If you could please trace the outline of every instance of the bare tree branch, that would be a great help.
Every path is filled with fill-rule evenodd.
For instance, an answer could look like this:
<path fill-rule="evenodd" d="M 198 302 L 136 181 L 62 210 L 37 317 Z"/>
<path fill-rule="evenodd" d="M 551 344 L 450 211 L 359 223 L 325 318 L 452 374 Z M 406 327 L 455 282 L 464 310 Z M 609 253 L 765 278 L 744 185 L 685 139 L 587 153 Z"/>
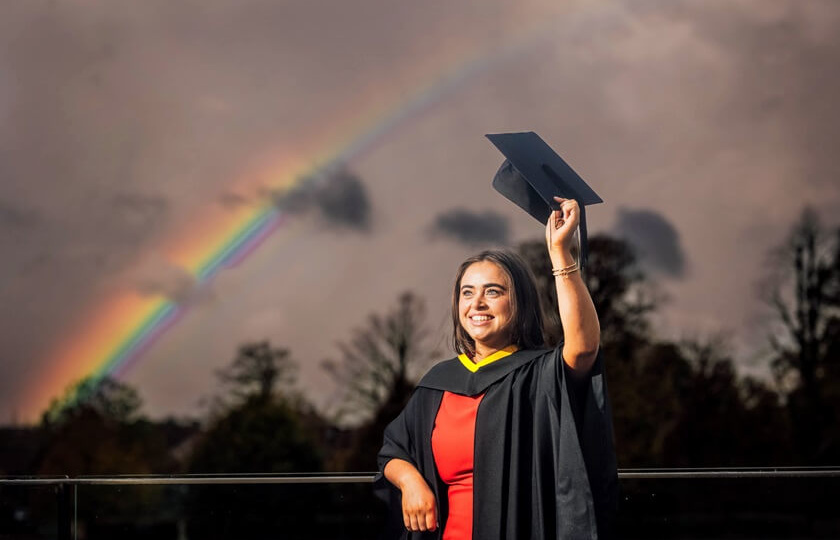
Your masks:
<path fill-rule="evenodd" d="M 427 348 L 428 331 L 425 326 L 425 306 L 421 299 L 407 291 L 399 297 L 397 306 L 385 315 L 374 314 L 368 317 L 366 326 L 356 329 L 349 342 L 339 343 L 339 360 L 329 359 L 322 362 L 323 367 L 337 383 L 342 396 L 343 405 L 338 415 L 348 422 L 359 422 L 372 417 L 387 403 L 407 399 L 407 394 L 413 387 L 419 372 L 437 353 Z"/>

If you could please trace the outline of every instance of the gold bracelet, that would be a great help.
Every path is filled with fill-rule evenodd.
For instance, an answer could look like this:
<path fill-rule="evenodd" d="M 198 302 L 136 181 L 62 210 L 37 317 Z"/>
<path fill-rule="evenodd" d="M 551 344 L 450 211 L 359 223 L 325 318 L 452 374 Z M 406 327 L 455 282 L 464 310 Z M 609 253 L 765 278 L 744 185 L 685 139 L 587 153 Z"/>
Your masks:
<path fill-rule="evenodd" d="M 556 277 L 565 277 L 579 270 L 579 266 L 577 262 L 576 262 L 568 266 L 560 269 L 552 268 L 552 274 Z"/>
<path fill-rule="evenodd" d="M 552 273 L 556 277 L 567 277 L 572 274 L 578 271 L 579 269 L 580 268 L 576 267 L 575 268 L 567 270 L 559 270 Z"/>

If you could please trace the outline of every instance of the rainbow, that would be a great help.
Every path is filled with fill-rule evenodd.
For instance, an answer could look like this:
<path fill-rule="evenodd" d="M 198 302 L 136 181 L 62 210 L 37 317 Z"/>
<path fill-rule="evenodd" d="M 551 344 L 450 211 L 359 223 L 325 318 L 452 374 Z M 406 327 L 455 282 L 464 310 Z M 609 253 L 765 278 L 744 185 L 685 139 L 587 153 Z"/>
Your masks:
<path fill-rule="evenodd" d="M 189 272 L 197 288 L 206 287 L 222 270 L 239 265 L 289 219 L 278 205 L 284 194 L 305 186 L 319 171 L 357 159 L 378 146 L 384 138 L 429 110 L 468 80 L 529 48 L 542 33 L 530 31 L 523 34 L 528 39 L 511 41 L 506 47 L 492 51 L 468 51 L 459 62 L 444 61 L 418 90 L 409 98 L 383 107 L 381 96 L 368 96 L 362 104 L 354 103 L 353 110 L 364 112 L 351 117 L 324 136 L 299 143 L 292 153 L 288 148 L 264 176 L 281 199 L 262 203 L 256 208 L 244 204 L 233 210 L 205 209 L 205 214 L 192 221 L 191 230 L 160 248 L 168 260 Z M 124 375 L 170 329 L 186 316 L 190 303 L 179 304 L 163 296 L 145 296 L 133 291 L 123 291 L 110 297 L 87 316 L 81 317 L 81 326 L 64 339 L 50 356 L 46 374 L 41 374 L 25 395 L 22 411 L 25 418 L 34 419 L 73 382 L 91 376 L 95 381 Z M 69 392 L 67 400 L 76 399 Z"/>

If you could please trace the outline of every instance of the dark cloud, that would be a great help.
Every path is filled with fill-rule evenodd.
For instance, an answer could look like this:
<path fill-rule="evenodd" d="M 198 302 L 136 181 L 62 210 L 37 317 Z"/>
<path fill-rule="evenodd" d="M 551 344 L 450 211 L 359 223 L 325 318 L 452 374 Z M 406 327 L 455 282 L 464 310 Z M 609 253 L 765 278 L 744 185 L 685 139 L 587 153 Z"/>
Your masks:
<path fill-rule="evenodd" d="M 314 207 L 315 195 L 315 188 L 305 179 L 292 189 L 267 189 L 261 192 L 260 195 L 266 197 L 281 211 L 295 215 L 303 214 L 309 211 Z"/>
<path fill-rule="evenodd" d="M 268 190 L 263 195 L 268 196 L 279 210 L 293 214 L 300 214 L 317 211 L 321 219 L 329 226 L 353 229 L 359 231 L 368 231 L 370 227 L 371 206 L 366 187 L 357 175 L 343 168 L 338 167 L 320 171 L 302 179 L 294 188 L 285 190 Z"/>
<path fill-rule="evenodd" d="M 509 230 L 508 221 L 506 217 L 493 211 L 475 212 L 462 208 L 455 208 L 438 214 L 432 226 L 432 235 L 443 235 L 466 245 L 473 246 L 485 244 L 504 244 L 508 242 Z"/>
<path fill-rule="evenodd" d="M 357 230 L 369 230 L 371 207 L 365 186 L 357 176 L 343 169 L 335 174 L 327 186 L 318 193 L 316 199 L 323 218 L 329 224 L 341 227 L 345 227 Z"/>
<path fill-rule="evenodd" d="M 673 278 L 683 278 L 686 273 L 686 262 L 679 234 L 672 224 L 663 215 L 651 210 L 633 210 L 619 207 L 614 233 L 618 236 L 628 241 L 636 250 L 639 255 L 640 263 L 652 270 Z"/>
<path fill-rule="evenodd" d="M 194 276 L 185 269 L 161 259 L 151 259 L 143 262 L 136 270 L 133 277 L 134 287 L 139 293 L 149 296 L 161 295 L 178 304 L 190 304 L 198 302 L 207 297 L 207 291 L 199 286 Z"/>

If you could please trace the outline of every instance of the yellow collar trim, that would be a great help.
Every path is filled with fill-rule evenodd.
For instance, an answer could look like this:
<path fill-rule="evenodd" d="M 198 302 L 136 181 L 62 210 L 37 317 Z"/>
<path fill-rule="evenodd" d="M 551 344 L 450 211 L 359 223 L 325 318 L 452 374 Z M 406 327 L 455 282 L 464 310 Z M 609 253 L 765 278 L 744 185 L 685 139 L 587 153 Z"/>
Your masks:
<path fill-rule="evenodd" d="M 513 345 L 497 351 L 475 364 L 469 357 L 462 353 L 458 357 L 462 364 L 470 371 L 474 373 L 478 371 L 479 369 L 500 359 L 510 355 L 518 351 L 518 346 Z"/>

